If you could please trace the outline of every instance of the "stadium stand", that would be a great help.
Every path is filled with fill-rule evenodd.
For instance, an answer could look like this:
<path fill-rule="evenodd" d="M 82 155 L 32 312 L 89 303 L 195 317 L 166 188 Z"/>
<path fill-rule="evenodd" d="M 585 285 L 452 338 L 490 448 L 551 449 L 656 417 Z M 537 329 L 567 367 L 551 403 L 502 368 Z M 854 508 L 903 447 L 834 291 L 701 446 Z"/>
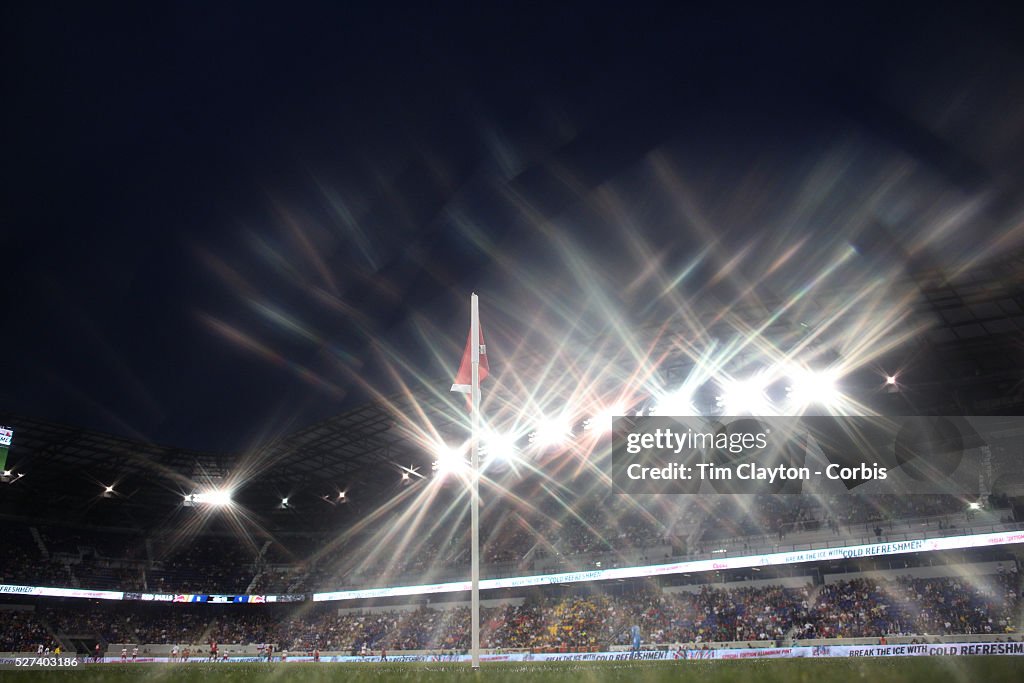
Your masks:
<path fill-rule="evenodd" d="M 35 612 L 30 609 L 6 609 L 1 612 L 4 624 L 0 632 L 0 652 L 36 652 L 38 644 L 53 642 L 53 637 L 46 625 L 42 623 Z"/>
<path fill-rule="evenodd" d="M 1017 634 L 1021 588 L 1014 562 L 992 564 L 924 566 L 891 571 L 908 573 L 892 579 L 834 575 L 816 584 L 812 576 L 794 577 L 784 584 L 769 582 L 707 585 L 687 584 L 661 588 L 649 585 L 608 593 L 599 585 L 567 592 L 534 590 L 524 597 L 485 607 L 482 614 L 483 644 L 490 649 L 546 651 L 582 651 L 627 645 L 629 626 L 638 623 L 646 641 L 658 647 L 709 646 L 740 642 L 779 642 L 891 637 L 929 637 L 966 635 L 1003 636 Z M 227 607 L 214 612 L 208 606 L 50 603 L 42 601 L 5 612 L 11 616 L 4 629 L 4 650 L 34 650 L 42 642 L 92 642 L 145 644 L 147 650 L 159 645 L 217 643 L 240 647 L 272 642 L 291 650 L 358 651 L 364 648 L 403 651 L 462 651 L 468 647 L 470 613 L 465 605 L 408 605 L 344 608 L 328 605 L 302 606 Z M 953 574 L 949 576 L 913 576 L 913 572 Z"/>
<path fill-rule="evenodd" d="M 578 516 L 556 524 L 554 514 L 541 509 L 530 515 L 524 510 L 508 516 L 497 510 L 498 523 L 486 523 L 483 543 L 484 576 L 500 576 L 601 566 L 628 566 L 725 553 L 741 553 L 905 538 L 917 533 L 945 534 L 1013 527 L 1013 511 L 1005 501 L 994 498 L 990 509 L 972 511 L 957 496 L 888 497 L 861 505 L 855 496 L 746 496 L 738 501 L 724 495 L 699 504 L 700 513 L 723 522 L 702 527 L 692 546 L 669 530 L 670 524 L 627 509 L 628 505 L 615 496 L 586 502 Z M 201 536 L 182 543 L 164 535 L 115 534 L 48 527 L 17 528 L 0 554 L 0 578 L 3 582 L 81 588 L 139 590 L 161 593 L 300 593 L 390 582 L 403 583 L 459 578 L 468 567 L 468 534 L 452 535 L 449 529 L 437 529 L 415 548 L 398 555 L 378 556 L 373 560 L 332 550 L 330 537 L 292 536 L 258 545 L 226 535 Z M 386 535 L 386 523 L 345 538 L 346 546 L 373 547 L 375 537 Z M 610 535 L 598 529 L 614 529 Z"/>

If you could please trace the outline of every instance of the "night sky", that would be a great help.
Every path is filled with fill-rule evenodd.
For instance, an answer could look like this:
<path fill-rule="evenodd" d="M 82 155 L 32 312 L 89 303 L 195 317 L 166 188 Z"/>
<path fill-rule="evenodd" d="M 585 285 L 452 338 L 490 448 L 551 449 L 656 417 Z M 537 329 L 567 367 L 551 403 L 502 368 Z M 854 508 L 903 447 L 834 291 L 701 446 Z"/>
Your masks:
<path fill-rule="evenodd" d="M 844 145 L 867 181 L 876 165 L 908 160 L 944 199 L 987 197 L 984 227 L 971 236 L 948 235 L 939 251 L 913 250 L 900 218 L 916 209 L 893 202 L 886 226 L 860 230 L 853 240 L 861 253 L 935 262 L 1007 229 L 1024 174 L 1022 22 L 1007 9 L 946 9 L 929 3 L 922 12 L 846 6 L 730 13 L 637 3 L 229 3 L 11 3 L 0 9 L 3 95 L 0 229 L 3 372 L 0 411 L 55 420 L 167 445 L 233 451 L 246 447 L 263 426 L 292 430 L 367 400 L 356 377 L 386 390 L 391 380 L 375 350 L 384 345 L 439 382 L 456 366 L 468 323 L 468 294 L 478 288 L 499 337 L 516 327 L 509 310 L 541 306 L 524 277 L 570 305 L 587 287 L 549 246 L 559 233 L 586 246 L 587 265 L 628 309 L 642 262 L 622 256 L 625 233 L 640 233 L 669 271 L 706 243 L 709 230 L 726 250 L 766 238 L 778 221 L 771 202 L 760 198 L 749 211 L 733 210 L 762 177 L 757 196 L 775 194 Z M 664 194 L 651 192 L 647 174 L 653 158 L 677 165 L 707 213 L 723 218 L 703 231 L 681 229 Z M 593 217 L 592 202 L 611 187 L 636 221 Z M 424 318 L 438 330 L 429 353 L 413 329 Z M 809 220 L 801 234 L 826 237 L 830 227 Z M 709 276 L 698 270 L 684 286 L 700 291 Z M 531 205 L 529 221 L 509 197 Z"/>

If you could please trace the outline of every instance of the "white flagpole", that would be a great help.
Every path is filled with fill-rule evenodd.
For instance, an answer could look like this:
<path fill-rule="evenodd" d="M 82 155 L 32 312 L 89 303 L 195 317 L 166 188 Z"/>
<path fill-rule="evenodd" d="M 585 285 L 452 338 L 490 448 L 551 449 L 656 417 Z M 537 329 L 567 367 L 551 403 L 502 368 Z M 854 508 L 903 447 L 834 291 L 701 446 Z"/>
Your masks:
<path fill-rule="evenodd" d="M 478 441 L 480 418 L 480 404 L 481 400 L 479 371 L 480 351 L 480 336 L 478 298 L 474 292 L 471 297 L 471 303 L 472 377 L 471 396 L 472 402 L 471 499 L 471 668 L 480 669 L 480 619 L 479 582 L 480 578 L 479 565 L 479 473 Z"/>

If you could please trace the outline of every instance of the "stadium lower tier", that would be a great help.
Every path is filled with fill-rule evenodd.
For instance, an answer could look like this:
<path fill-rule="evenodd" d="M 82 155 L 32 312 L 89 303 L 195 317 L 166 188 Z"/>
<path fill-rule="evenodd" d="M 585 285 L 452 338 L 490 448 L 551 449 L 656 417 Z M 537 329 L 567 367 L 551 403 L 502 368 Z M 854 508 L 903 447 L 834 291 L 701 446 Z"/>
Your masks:
<path fill-rule="evenodd" d="M 492 652 L 481 655 L 480 660 L 485 663 L 522 662 L 636 662 L 701 660 L 738 661 L 756 659 L 799 659 L 909 657 L 1024 656 L 1024 642 L 1015 642 L 1011 637 L 1005 640 L 980 638 L 967 642 L 949 642 L 936 638 L 929 642 L 913 640 L 909 642 L 866 644 L 849 643 L 821 644 L 806 646 L 753 646 L 692 649 L 683 647 L 653 650 L 628 650 L 577 652 Z M 354 655 L 316 652 L 282 652 L 277 653 L 232 655 L 225 654 L 214 659 L 208 656 L 159 656 L 141 655 L 81 657 L 74 661 L 69 658 L 43 657 L 43 661 L 58 662 L 65 669 L 80 665 L 119 664 L 200 664 L 212 662 L 234 664 L 257 663 L 309 663 L 380 664 L 471 662 L 471 655 L 463 653 L 379 653 Z"/>
<path fill-rule="evenodd" d="M 876 638 L 898 636 L 978 635 L 989 636 L 1016 634 L 1020 616 L 1020 584 L 1016 563 L 993 573 L 965 572 L 958 576 L 877 578 L 866 577 L 803 583 L 799 577 L 782 583 L 734 587 L 695 586 L 651 587 L 624 592 L 599 585 L 582 586 L 574 592 L 535 589 L 522 597 L 489 601 L 481 611 L 481 644 L 487 649 L 544 652 L 591 652 L 629 644 L 632 626 L 639 626 L 644 643 L 673 646 L 746 641 L 792 642 L 831 638 Z M 470 644 L 470 608 L 463 604 L 344 608 L 327 605 L 282 605 L 205 607 L 49 601 L 1 604 L 5 616 L 0 627 L 0 652 L 38 652 L 39 647 L 91 654 L 96 645 L 131 644 L 141 646 L 143 654 L 177 645 L 198 657 L 214 642 L 224 644 L 274 644 L 275 651 L 403 651 L 462 652 Z"/>

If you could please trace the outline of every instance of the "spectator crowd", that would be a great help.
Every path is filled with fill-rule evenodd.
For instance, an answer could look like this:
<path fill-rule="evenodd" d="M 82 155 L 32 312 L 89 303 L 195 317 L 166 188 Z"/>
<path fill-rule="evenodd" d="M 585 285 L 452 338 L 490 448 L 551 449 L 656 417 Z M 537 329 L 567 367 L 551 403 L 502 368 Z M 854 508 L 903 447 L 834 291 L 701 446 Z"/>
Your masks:
<path fill-rule="evenodd" d="M 775 585 L 652 588 L 614 595 L 597 592 L 558 595 L 533 592 L 528 598 L 481 610 L 482 644 L 486 648 L 584 651 L 628 643 L 631 626 L 638 625 L 646 642 L 665 644 L 792 640 L 903 635 L 1014 634 L 1019 591 L 1016 571 L 986 577 L 900 578 L 890 581 L 860 577 L 823 585 L 794 588 Z M 28 650 L 61 634 L 121 643 L 191 644 L 203 640 L 224 643 L 274 643 L 288 650 L 360 651 L 364 649 L 462 651 L 470 646 L 470 610 L 466 606 L 405 608 L 362 612 L 323 605 L 225 606 L 217 611 L 208 606 L 70 602 L 52 606 L 43 601 L 33 609 L 9 610 L 2 629 L 2 650 Z"/>

